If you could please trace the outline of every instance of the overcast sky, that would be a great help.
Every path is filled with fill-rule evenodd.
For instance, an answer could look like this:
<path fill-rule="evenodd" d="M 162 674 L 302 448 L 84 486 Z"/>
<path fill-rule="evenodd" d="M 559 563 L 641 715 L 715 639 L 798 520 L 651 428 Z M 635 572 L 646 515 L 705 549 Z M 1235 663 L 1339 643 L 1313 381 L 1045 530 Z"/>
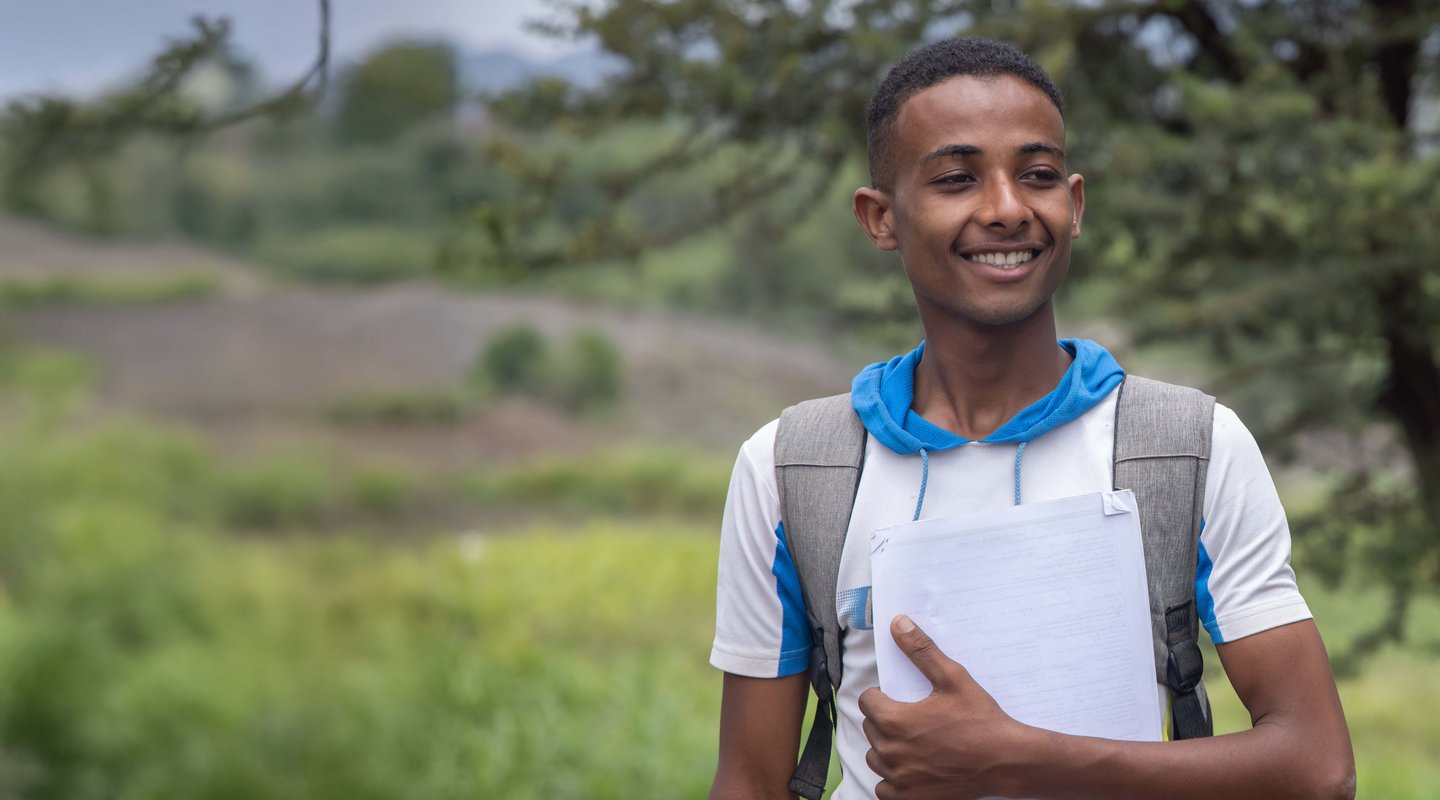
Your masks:
<path fill-rule="evenodd" d="M 278 83 L 296 77 L 313 58 L 318 30 L 318 2 L 307 0 L 0 0 L 0 99 L 28 92 L 88 93 L 136 75 L 168 39 L 186 36 L 194 15 L 225 16 L 231 19 L 234 38 L 242 52 L 258 62 L 267 78 Z M 525 20 L 551 14 L 543 0 L 332 0 L 334 62 L 339 65 L 396 36 L 442 36 L 471 50 L 502 47 L 533 55 L 553 54 L 571 47 L 524 31 Z"/>

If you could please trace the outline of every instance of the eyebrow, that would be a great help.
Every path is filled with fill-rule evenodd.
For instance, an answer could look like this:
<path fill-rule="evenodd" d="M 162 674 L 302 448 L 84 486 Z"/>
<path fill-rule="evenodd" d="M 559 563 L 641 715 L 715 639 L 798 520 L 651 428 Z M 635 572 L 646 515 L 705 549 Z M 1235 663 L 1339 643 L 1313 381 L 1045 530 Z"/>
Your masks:
<path fill-rule="evenodd" d="M 921 158 L 921 163 L 927 163 L 933 161 L 956 156 L 965 157 L 979 155 L 983 152 L 979 147 L 968 144 L 951 144 L 940 147 Z M 1037 141 L 1022 145 L 1016 150 L 1020 154 L 1048 153 L 1064 160 L 1065 156 L 1064 149 L 1049 143 Z"/>
<path fill-rule="evenodd" d="M 1066 157 L 1063 149 L 1055 145 L 1049 143 L 1037 141 L 1023 145 L 1018 150 L 1019 154 L 1047 153 L 1062 159 Z"/>

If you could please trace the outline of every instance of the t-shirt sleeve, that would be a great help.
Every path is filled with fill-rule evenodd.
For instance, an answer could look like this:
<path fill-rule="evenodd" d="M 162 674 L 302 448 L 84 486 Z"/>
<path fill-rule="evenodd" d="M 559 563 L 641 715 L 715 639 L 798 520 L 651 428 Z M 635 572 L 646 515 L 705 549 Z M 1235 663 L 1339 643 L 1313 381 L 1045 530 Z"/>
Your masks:
<path fill-rule="evenodd" d="M 734 467 L 722 521 L 717 587 L 716 633 L 710 659 L 712 665 L 727 672 L 750 677 L 780 677 L 803 672 L 807 668 L 811 642 L 807 618 L 796 569 L 787 548 L 775 485 L 772 452 L 776 422 L 763 428 L 742 447 Z"/>
<path fill-rule="evenodd" d="M 1273 481 L 1254 438 L 1230 408 L 1218 404 L 1215 409 L 1211 459 L 1208 469 L 1196 578 L 1196 600 L 1201 622 L 1216 645 L 1312 617 L 1299 590 L 1290 564 L 1291 542 L 1287 519 Z"/>

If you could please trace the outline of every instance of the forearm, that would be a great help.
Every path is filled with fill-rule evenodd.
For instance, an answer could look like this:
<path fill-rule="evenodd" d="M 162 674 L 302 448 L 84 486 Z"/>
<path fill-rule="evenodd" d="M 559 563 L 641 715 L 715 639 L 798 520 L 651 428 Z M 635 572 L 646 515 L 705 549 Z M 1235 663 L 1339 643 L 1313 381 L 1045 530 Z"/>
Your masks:
<path fill-rule="evenodd" d="M 708 796 L 709 800 L 796 800 L 796 795 L 788 790 L 784 784 L 757 778 L 753 775 L 729 774 L 717 772 Z"/>
<path fill-rule="evenodd" d="M 786 786 L 785 781 L 776 782 L 753 774 L 725 773 L 718 770 L 714 782 L 710 784 L 710 800 L 795 800 L 795 794 Z"/>
<path fill-rule="evenodd" d="M 1032 728 L 1022 759 L 1004 779 L 1011 797 L 1084 798 L 1114 799 L 1167 797 L 1177 800 L 1223 798 L 1273 800 L 1284 798 L 1354 798 L 1354 768 L 1348 740 L 1315 735 L 1297 722 L 1261 721 L 1251 730 L 1215 737 L 1174 742 L 1127 742 L 1063 735 Z"/>
<path fill-rule="evenodd" d="M 1309 620 L 1279 627 L 1217 648 L 1227 675 L 1252 716 L 1253 729 L 1229 735 L 1175 742 L 1128 742 L 1063 735 L 1027 726 L 1007 715 L 961 665 L 949 659 L 903 614 L 891 622 L 892 636 L 934 687 L 930 696 L 916 703 L 900 703 L 873 687 L 860 696 L 864 732 L 871 744 L 866 763 L 883 779 L 875 792 L 882 799 L 921 797 L 1106 798 L 1238 798 L 1348 798 L 1354 795 L 1354 762 L 1343 711 L 1318 632 Z"/>

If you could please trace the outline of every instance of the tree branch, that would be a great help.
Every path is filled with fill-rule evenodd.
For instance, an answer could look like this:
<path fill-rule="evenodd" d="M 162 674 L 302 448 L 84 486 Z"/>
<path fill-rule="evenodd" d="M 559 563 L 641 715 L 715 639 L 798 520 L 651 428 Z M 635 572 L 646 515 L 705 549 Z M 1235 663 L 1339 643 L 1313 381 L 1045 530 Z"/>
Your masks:
<path fill-rule="evenodd" d="M 1378 42 L 1373 58 L 1378 67 L 1382 94 L 1386 108 L 1398 128 L 1403 131 L 1408 125 L 1412 89 L 1411 81 L 1416 69 L 1420 49 L 1418 34 L 1410 25 L 1417 11 L 1415 0 L 1371 0 Z"/>
<path fill-rule="evenodd" d="M 1215 65 L 1221 76 L 1228 82 L 1234 84 L 1242 82 L 1246 77 L 1246 70 L 1232 48 L 1229 39 L 1221 30 L 1214 17 L 1202 0 L 1189 0 L 1176 6 L 1164 8 L 1163 12 L 1178 23 L 1194 40 L 1199 48 Z"/>
<path fill-rule="evenodd" d="M 327 82 L 330 47 L 330 0 L 319 0 L 320 24 L 316 59 L 300 79 L 272 97 L 231 112 L 207 116 L 190 107 L 174 102 L 177 89 L 195 68 L 223 51 L 229 43 L 230 27 L 227 19 L 208 20 L 197 17 L 193 23 L 197 31 L 193 38 L 177 41 L 154 59 L 150 71 L 135 89 L 90 106 L 50 97 L 10 102 L 6 110 L 8 132 L 15 145 L 11 169 L 32 178 L 49 165 L 57 152 L 84 159 L 115 151 L 131 136 L 144 131 L 169 135 L 193 135 L 207 133 L 255 117 L 288 115 L 308 109 L 318 99 Z"/>

